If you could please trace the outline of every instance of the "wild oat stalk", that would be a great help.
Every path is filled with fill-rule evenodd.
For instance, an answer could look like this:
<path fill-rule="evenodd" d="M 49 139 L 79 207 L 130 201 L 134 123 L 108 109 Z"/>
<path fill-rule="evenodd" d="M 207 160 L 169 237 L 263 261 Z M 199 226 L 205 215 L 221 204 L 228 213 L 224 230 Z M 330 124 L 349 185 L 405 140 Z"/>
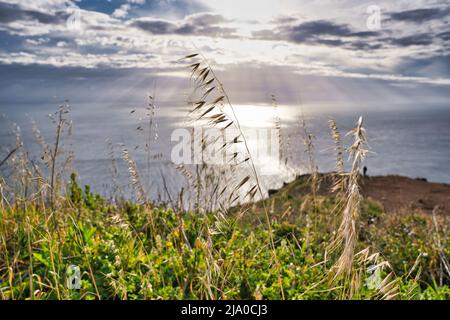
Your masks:
<path fill-rule="evenodd" d="M 285 145 L 284 147 L 284 142 L 282 133 L 281 128 L 281 120 L 279 114 L 279 109 L 277 100 L 275 96 L 276 95 L 271 95 L 272 104 L 274 111 L 274 117 L 275 129 L 277 133 L 278 142 L 279 148 L 279 157 L 280 161 L 284 156 L 283 152 Z M 288 158 L 286 157 L 284 162 L 284 166 L 287 166 Z"/>
<path fill-rule="evenodd" d="M 331 134 L 334 143 L 335 159 L 336 163 L 335 167 L 335 171 L 332 175 L 333 183 L 331 191 L 336 194 L 337 203 L 333 211 L 335 213 L 341 211 L 346 198 L 345 191 L 346 189 L 347 177 L 345 173 L 344 162 L 343 153 L 344 155 L 344 149 L 342 145 L 342 140 L 340 132 L 334 119 L 328 121 Z"/>
<path fill-rule="evenodd" d="M 311 133 L 308 130 L 303 114 L 302 113 L 301 122 L 301 126 L 303 133 L 304 144 L 306 148 L 305 152 L 307 153 L 308 159 L 308 163 L 310 175 L 309 181 L 311 185 L 312 198 L 313 204 L 313 209 L 316 210 L 317 204 L 316 202 L 317 198 L 317 194 L 319 190 L 319 183 L 320 183 L 319 179 L 318 168 L 315 159 L 314 152 L 315 154 L 314 142 L 315 136 Z"/>
<path fill-rule="evenodd" d="M 386 277 L 382 278 L 382 273 L 385 268 L 391 268 L 388 262 L 382 260 L 379 253 L 370 254 L 369 247 L 355 254 L 358 232 L 357 228 L 360 212 L 360 206 L 362 199 L 359 184 L 359 180 L 361 169 L 361 165 L 367 153 L 366 145 L 367 141 L 363 124 L 363 118 L 360 117 L 355 128 L 348 133 L 348 135 L 353 135 L 354 141 L 348 150 L 352 166 L 351 171 L 347 174 L 344 173 L 344 163 L 342 157 L 341 138 L 334 119 L 329 122 L 335 144 L 335 149 L 337 154 L 336 167 L 339 181 L 333 187 L 343 196 L 344 204 L 343 202 L 342 220 L 335 240 L 331 245 L 331 250 L 341 249 L 341 253 L 337 261 L 332 269 L 335 273 L 334 278 L 343 280 L 343 297 L 351 298 L 359 295 L 360 288 L 365 285 L 370 289 L 376 291 L 375 298 L 388 299 L 394 299 L 397 295 L 397 280 L 394 276 L 394 272 L 389 273 Z M 371 273 L 370 277 L 366 278 L 367 273 Z M 342 189 L 346 187 L 346 192 Z M 364 279 L 367 283 L 362 283 Z"/>
<path fill-rule="evenodd" d="M 162 156 L 161 154 L 153 154 L 152 149 L 154 142 L 158 139 L 157 124 L 155 121 L 156 102 L 155 89 L 152 95 L 148 95 L 148 102 L 144 110 L 144 115 L 139 117 L 140 125 L 135 129 L 143 134 L 145 142 L 143 148 L 146 154 L 146 174 L 148 179 L 152 176 L 150 175 L 151 167 L 151 161 L 158 158 Z M 148 180 L 145 186 L 150 189 L 152 186 L 152 182 Z M 132 109 L 131 113 L 135 113 L 137 111 Z M 136 149 L 140 148 L 136 145 Z"/>
<path fill-rule="evenodd" d="M 136 193 L 137 201 L 141 203 L 142 203 L 146 202 L 146 193 L 142 184 L 141 181 L 138 171 L 137 166 L 135 162 L 131 157 L 128 150 L 124 147 L 122 151 L 122 157 L 125 162 L 127 165 L 127 167 L 130 179 L 130 184 L 133 189 Z"/>
<path fill-rule="evenodd" d="M 9 192 L 12 202 L 21 202 L 24 204 L 28 201 L 33 202 L 36 200 L 41 200 L 43 207 L 46 201 L 46 190 L 49 189 L 49 185 L 44 177 L 37 164 L 29 158 L 29 154 L 23 142 L 20 127 L 14 124 L 14 131 L 16 138 L 16 147 L 17 151 L 12 155 L 8 161 L 9 166 L 12 170 L 12 179 L 7 179 L 13 184 L 12 188 L 12 192 Z"/>
<path fill-rule="evenodd" d="M 333 211 L 342 210 L 342 220 L 335 241 L 332 242 L 330 246 L 331 251 L 341 248 L 341 254 L 334 267 L 335 273 L 334 280 L 340 278 L 343 282 L 343 297 L 351 298 L 358 295 L 359 290 L 363 284 L 362 281 L 367 273 L 372 273 L 372 276 L 366 279 L 366 285 L 371 289 L 376 289 L 378 293 L 373 297 L 384 299 L 394 299 L 397 295 L 398 286 L 397 285 L 398 280 L 391 271 L 385 278 L 381 278 L 381 273 L 385 267 L 391 268 L 388 262 L 382 260 L 379 253 L 369 254 L 369 247 L 355 254 L 354 255 L 357 239 L 357 225 L 360 212 L 360 204 L 362 197 L 360 193 L 359 180 L 361 168 L 361 164 L 364 159 L 367 152 L 366 147 L 367 142 L 363 125 L 363 119 L 360 117 L 355 128 L 347 134 L 354 135 L 354 142 L 348 150 L 349 152 L 352 165 L 350 173 L 345 173 L 344 168 L 343 151 L 340 133 L 334 120 L 329 120 L 329 125 L 335 145 L 336 159 L 336 172 L 332 191 L 337 193 L 338 203 Z M 356 257 L 356 263 L 353 261 Z"/>
<path fill-rule="evenodd" d="M 442 241 L 440 236 L 440 232 L 437 220 L 437 213 L 439 209 L 439 206 L 435 206 L 433 209 L 432 214 L 432 218 L 434 227 L 434 231 L 433 238 L 436 250 L 437 250 L 440 261 L 441 267 L 440 284 L 442 287 L 443 279 L 443 271 L 445 270 L 447 277 L 450 278 L 450 264 L 448 260 L 447 259 L 445 252 L 445 245 L 441 244 L 446 240 Z"/>
<path fill-rule="evenodd" d="M 15 147 L 3 158 L 4 159 L 0 161 L 0 169 L 5 163 L 6 165 L 6 163 L 10 157 L 22 147 L 22 145 L 19 145 Z"/>
<path fill-rule="evenodd" d="M 333 245 L 334 248 L 341 248 L 341 253 L 335 265 L 336 272 L 335 277 L 345 276 L 348 277 L 351 275 L 355 248 L 357 239 L 357 225 L 360 213 L 360 205 L 362 198 L 358 181 L 360 174 L 361 164 L 367 152 L 365 148 L 367 142 L 363 125 L 363 118 L 360 117 L 355 128 L 349 132 L 354 138 L 354 142 L 348 150 L 350 156 L 350 160 L 352 164 L 351 169 L 347 176 L 347 189 L 344 208 L 342 214 L 342 220 L 338 230 L 337 237 Z"/>
<path fill-rule="evenodd" d="M 148 102 L 144 109 L 140 110 L 134 109 L 130 111 L 130 114 L 138 114 L 138 124 L 135 130 L 139 133 L 142 134 L 144 142 L 142 146 L 137 144 L 134 148 L 136 150 L 140 149 L 144 151 L 146 156 L 145 171 L 147 180 L 142 182 L 145 189 L 150 191 L 153 185 L 152 183 L 150 171 L 151 171 L 151 164 L 152 160 L 161 158 L 163 154 L 153 154 L 152 149 L 154 143 L 158 138 L 157 128 L 157 124 L 155 121 L 155 112 L 156 108 L 155 97 L 154 89 L 152 95 L 148 95 Z"/>
<path fill-rule="evenodd" d="M 389 263 L 383 259 L 379 253 L 371 253 L 369 248 L 366 248 L 355 254 L 355 258 L 356 262 L 350 279 L 351 285 L 348 292 L 348 298 L 356 297 L 360 299 L 362 298 L 359 294 L 359 289 L 363 286 L 372 291 L 371 298 L 386 300 L 393 300 L 398 294 L 398 280 L 395 276 L 394 272 L 390 272 L 385 276 L 383 274 L 392 269 Z"/>
<path fill-rule="evenodd" d="M 236 165 L 248 163 L 256 184 L 249 186 L 245 197 L 253 199 L 258 192 L 261 199 L 264 199 L 260 181 L 249 147 L 233 105 L 223 85 L 206 59 L 203 55 L 195 53 L 187 56 L 181 59 L 190 61 L 188 68 L 191 70 L 191 78 L 195 85 L 195 89 L 194 93 L 200 91 L 201 97 L 191 102 L 192 106 L 191 114 L 198 115 L 196 120 L 206 120 L 211 127 L 219 127 L 222 131 L 232 126 L 239 134 L 232 139 L 224 142 L 221 149 L 225 149 L 240 143 L 243 143 L 245 151 L 244 160 L 237 163 L 237 151 L 231 157 L 230 162 L 234 161 Z M 270 217 L 264 201 L 262 201 L 269 233 L 269 238 L 275 264 L 278 269 L 281 267 L 278 258 L 276 254 Z M 250 182 L 250 176 L 246 176 L 237 183 L 233 189 L 229 190 L 228 201 L 230 206 L 239 199 L 239 195 L 235 195 L 242 187 Z M 282 297 L 284 298 L 284 293 L 280 277 L 279 279 Z M 230 109 L 231 113 L 225 112 L 225 104 Z M 219 193 L 224 194 L 225 189 Z"/>
<path fill-rule="evenodd" d="M 64 127 L 67 123 L 65 116 L 68 112 L 68 105 L 61 105 L 56 113 L 57 117 L 56 124 L 56 134 L 54 146 L 50 152 L 51 162 L 51 167 L 50 165 L 51 171 L 50 183 L 51 195 L 51 202 L 52 208 L 55 204 L 55 200 L 57 189 L 56 191 L 57 177 L 57 158 L 59 154 L 59 150 L 61 142 L 61 138 L 63 131 Z"/>
<path fill-rule="evenodd" d="M 33 179 L 37 180 L 41 186 L 37 190 L 43 190 L 42 188 L 48 185 L 50 192 L 50 203 L 53 208 L 55 206 L 58 193 L 63 187 L 62 177 L 65 172 L 70 172 L 73 158 L 73 152 L 65 150 L 63 143 L 64 137 L 70 137 L 72 134 L 72 123 L 67 116 L 69 113 L 69 105 L 66 103 L 59 106 L 57 111 L 49 116 L 52 121 L 55 125 L 55 140 L 52 146 L 47 143 L 43 135 L 39 129 L 35 121 L 31 120 L 32 124 L 32 129 L 36 142 L 42 148 L 42 153 L 39 162 L 43 164 L 47 174 L 40 170 L 38 163 L 29 160 L 30 167 L 34 170 Z M 44 202 L 49 200 L 41 199 Z M 42 198 L 45 196 L 41 193 Z"/>
<path fill-rule="evenodd" d="M 344 172 L 344 161 L 343 156 L 344 152 L 342 144 L 342 140 L 340 132 L 334 119 L 331 119 L 327 122 L 329 123 L 329 127 L 331 131 L 331 135 L 334 143 L 334 147 L 336 159 L 336 165 L 335 169 L 337 174 L 343 174 Z"/>
<path fill-rule="evenodd" d="M 110 139 L 109 138 L 105 140 L 107 145 L 108 151 L 108 155 L 110 159 L 111 163 L 110 172 L 111 172 L 113 187 L 112 194 L 114 198 L 121 197 L 123 196 L 121 188 L 119 184 L 119 170 L 117 164 L 117 160 L 115 154 L 115 149 L 114 145 Z"/>

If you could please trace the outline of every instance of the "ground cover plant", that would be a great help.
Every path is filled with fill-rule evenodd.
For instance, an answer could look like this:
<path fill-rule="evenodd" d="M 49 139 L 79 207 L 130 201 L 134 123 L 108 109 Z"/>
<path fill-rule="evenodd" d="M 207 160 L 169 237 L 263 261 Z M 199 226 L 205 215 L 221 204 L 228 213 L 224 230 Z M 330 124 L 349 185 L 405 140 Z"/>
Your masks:
<path fill-rule="evenodd" d="M 191 54 L 181 60 L 188 66 L 194 89 L 189 101 L 193 118 L 219 130 L 234 127 L 238 134 L 223 145 L 243 144 L 241 160 L 229 168 L 215 168 L 202 163 L 192 168 L 181 166 L 176 167 L 192 186 L 194 204 L 186 210 L 182 193 L 170 201 L 159 202 L 148 200 L 140 170 L 126 146 L 122 146 L 121 157 L 127 166 L 133 198 L 108 198 L 99 195 L 88 186 L 81 186 L 71 165 L 74 155 L 63 142 L 72 133 L 68 104 L 61 105 L 53 117 L 55 133 L 53 142 L 48 143 L 35 125 L 34 132 L 42 153 L 38 161 L 32 159 L 18 129 L 15 131 L 16 145 L 0 161 L 0 299 L 342 299 L 450 299 L 450 243 L 448 218 L 436 208 L 431 215 L 417 211 L 387 213 L 377 201 L 363 197 L 361 191 L 361 172 L 367 150 L 363 117 L 355 120 L 355 127 L 349 133 L 352 143 L 347 147 L 343 146 L 341 134 L 335 121 L 330 120 L 330 137 L 335 143 L 336 171 L 325 175 L 318 174 L 314 156 L 314 140 L 303 119 L 301 123 L 309 173 L 299 177 L 269 197 L 264 193 L 244 135 L 226 90 L 205 58 L 198 54 Z M 80 268 L 80 289 L 70 288 L 68 269 L 72 264 Z M 247 167 L 247 174 L 229 182 L 225 170 L 236 171 Z M 332 179 L 333 185 L 329 195 L 320 194 L 320 184 L 325 179 Z M 150 97 L 149 110 L 149 129 L 151 133 L 154 98 Z M 212 143 L 205 139 L 202 151 Z M 350 170 L 343 170 L 348 157 Z M 309 190 L 300 196 L 297 189 Z"/>

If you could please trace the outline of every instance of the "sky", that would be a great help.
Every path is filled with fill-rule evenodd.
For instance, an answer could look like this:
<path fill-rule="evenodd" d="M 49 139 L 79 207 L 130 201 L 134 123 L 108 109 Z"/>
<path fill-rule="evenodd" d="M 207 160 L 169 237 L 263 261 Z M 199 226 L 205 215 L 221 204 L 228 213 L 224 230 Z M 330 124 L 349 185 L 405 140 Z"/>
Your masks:
<path fill-rule="evenodd" d="M 450 2 L 430 0 L 365 1 L 355 0 L 130 0 L 0 0 L 0 110 L 20 104 L 46 104 L 58 99 L 67 99 L 76 103 L 92 103 L 108 101 L 130 103 L 144 99 L 150 90 L 156 90 L 159 99 L 168 103 L 182 102 L 187 83 L 187 72 L 177 59 L 197 51 L 204 54 L 216 70 L 235 103 L 270 103 L 270 95 L 275 94 L 280 102 L 286 104 L 309 103 L 360 106 L 418 105 L 425 103 L 449 104 L 450 94 Z"/>

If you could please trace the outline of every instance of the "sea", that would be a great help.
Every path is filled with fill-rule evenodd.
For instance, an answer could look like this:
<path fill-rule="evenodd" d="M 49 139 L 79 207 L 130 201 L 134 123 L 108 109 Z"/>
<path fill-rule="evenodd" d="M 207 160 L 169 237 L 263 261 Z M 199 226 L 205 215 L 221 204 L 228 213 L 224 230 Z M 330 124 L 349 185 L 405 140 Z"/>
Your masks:
<path fill-rule="evenodd" d="M 358 108 L 343 108 L 331 105 L 278 106 L 255 104 L 233 105 L 233 110 L 242 130 L 247 137 L 247 145 L 265 191 L 280 187 L 300 174 L 308 173 L 313 166 L 321 172 L 334 171 L 336 163 L 336 154 L 328 123 L 330 119 L 334 119 L 341 133 L 343 149 L 347 149 L 355 141 L 351 131 L 361 116 L 367 139 L 365 165 L 369 175 L 400 175 L 415 178 L 424 178 L 431 182 L 450 183 L 450 105 L 405 106 Z M 82 104 L 72 104 L 65 115 L 66 126 L 71 125 L 70 135 L 67 127 L 62 136 L 61 158 L 73 151 L 73 170 L 77 172 L 80 183 L 105 196 L 112 196 L 117 184 L 124 190 L 122 195 L 132 197 L 127 163 L 123 160 L 123 151 L 127 150 L 136 167 L 149 198 L 160 201 L 177 195 L 187 184 L 185 175 L 180 174 L 179 160 L 173 158 L 183 146 L 185 154 L 196 152 L 193 147 L 188 150 L 180 137 L 184 134 L 192 134 L 194 127 L 207 134 L 208 125 L 201 130 L 201 125 L 189 114 L 188 105 L 174 107 L 170 101 L 157 104 L 153 111 L 144 101 L 141 105 L 117 105 L 112 102 L 98 105 Z M 58 108 L 53 104 L 43 105 L 24 104 L 13 106 L 0 106 L 0 160 L 4 158 L 16 143 L 16 134 L 19 129 L 30 159 L 38 163 L 42 156 L 42 149 L 36 141 L 36 127 L 50 146 L 55 142 L 55 123 L 50 117 Z M 236 161 L 227 160 L 227 154 L 220 166 L 236 165 Z M 343 156 L 348 169 L 351 160 L 346 150 Z M 237 151 L 246 153 L 243 141 L 239 141 Z M 0 167 L 0 175 L 7 177 L 9 170 Z M 249 163 L 248 157 L 244 156 L 242 162 Z M 266 152 L 269 144 L 273 147 L 271 152 Z M 195 168 L 187 162 L 185 168 Z"/>

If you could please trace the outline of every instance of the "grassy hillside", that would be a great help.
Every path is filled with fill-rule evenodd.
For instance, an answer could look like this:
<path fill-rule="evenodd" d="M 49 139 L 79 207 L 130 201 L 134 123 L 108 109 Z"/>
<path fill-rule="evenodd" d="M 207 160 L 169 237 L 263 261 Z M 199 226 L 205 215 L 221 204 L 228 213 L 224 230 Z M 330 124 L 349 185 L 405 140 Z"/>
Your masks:
<path fill-rule="evenodd" d="M 348 279 L 333 280 L 332 267 L 336 254 L 327 255 L 337 221 L 331 211 L 335 204 L 334 197 L 291 199 L 282 189 L 277 196 L 265 201 L 275 215 L 271 227 L 274 238 L 277 263 L 268 241 L 268 226 L 257 222 L 260 203 L 227 218 L 217 214 L 190 213 L 155 207 L 149 204 L 137 205 L 132 203 L 110 204 L 100 197 L 79 188 L 74 178 L 70 187 L 70 194 L 53 209 L 38 204 L 6 206 L 3 202 L 0 212 L 1 253 L 0 258 L 0 297 L 4 299 L 259 299 L 335 299 L 348 297 Z M 420 214 L 398 215 L 385 215 L 376 203 L 364 200 L 357 251 L 370 248 L 356 257 L 355 265 L 359 278 L 351 297 L 364 299 L 382 298 L 386 292 L 398 299 L 450 299 L 450 290 L 447 277 L 442 278 L 440 255 L 450 256 L 450 242 L 442 243 L 443 253 L 436 244 L 436 236 L 444 237 L 443 230 L 436 234 L 431 216 Z M 68 290 L 66 268 L 70 265 L 78 265 L 81 270 L 81 290 Z M 377 287 L 376 277 L 383 279 L 390 272 L 390 288 Z M 375 248 L 380 254 L 375 260 L 369 257 Z"/>
<path fill-rule="evenodd" d="M 42 154 L 31 158 L 29 150 L 22 140 L 19 127 L 15 131 L 16 143 L 0 160 L 0 299 L 450 299 L 450 241 L 448 219 L 436 209 L 426 213 L 413 209 L 386 213 L 381 204 L 366 197 L 360 174 L 366 152 L 366 140 L 362 117 L 350 132 L 351 144 L 345 149 L 335 121 L 330 121 L 330 133 L 335 145 L 336 172 L 326 177 L 318 173 L 314 151 L 314 137 L 309 133 L 305 120 L 301 120 L 302 136 L 295 138 L 304 144 L 308 175 L 299 178 L 268 198 L 264 192 L 244 134 L 225 89 L 206 60 L 197 54 L 186 56 L 194 85 L 190 114 L 203 125 L 224 131 L 231 126 L 238 134 L 224 143 L 222 149 L 232 149 L 239 143 L 241 151 L 232 153 L 227 165 L 218 168 L 203 162 L 189 167 L 177 166 L 178 171 L 186 180 L 195 196 L 190 211 L 183 204 L 183 192 L 170 198 L 170 204 L 156 204 L 149 200 L 138 166 L 126 146 L 121 145 L 121 158 L 116 158 L 110 141 L 113 186 L 117 181 L 117 161 L 124 161 L 129 175 L 129 185 L 134 202 L 118 197 L 108 200 L 92 192 L 88 186 L 81 189 L 71 166 L 74 155 L 64 143 L 72 128 L 67 107 L 63 104 L 52 117 L 55 128 L 54 142 L 48 143 L 35 124 L 33 130 Z M 139 127 L 146 136 L 145 150 L 149 167 L 152 159 L 154 100 L 151 96 L 145 109 L 147 125 Z M 374 191 L 384 197 L 391 195 L 385 192 L 392 181 L 387 176 Z M 80 271 L 80 289 L 71 289 L 74 273 L 70 266 L 77 266 Z M 285 145 L 279 119 L 275 123 L 281 147 Z M 214 143 L 203 137 L 201 155 Z M 348 157 L 350 170 L 344 170 L 344 160 Z M 392 193 L 390 204 L 396 199 Z M 438 189 L 429 187 L 431 193 Z"/>

